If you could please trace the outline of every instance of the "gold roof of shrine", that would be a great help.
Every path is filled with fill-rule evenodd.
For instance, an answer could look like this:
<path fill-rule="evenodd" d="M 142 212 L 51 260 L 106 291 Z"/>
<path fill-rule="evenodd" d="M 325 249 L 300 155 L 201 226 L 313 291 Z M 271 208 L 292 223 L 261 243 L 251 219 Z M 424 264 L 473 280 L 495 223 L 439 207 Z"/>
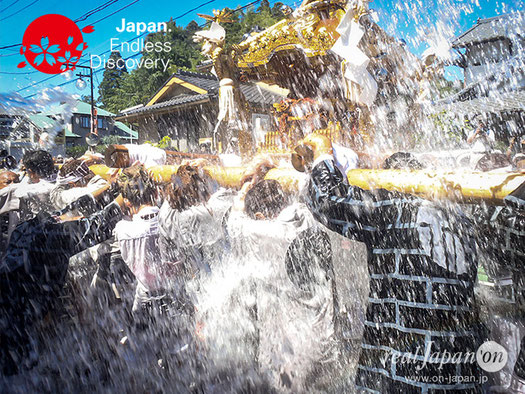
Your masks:
<path fill-rule="evenodd" d="M 324 56 L 332 46 L 340 35 L 335 31 L 344 13 L 344 8 L 346 1 L 325 1 L 310 2 L 302 5 L 292 14 L 261 32 L 251 36 L 239 44 L 238 66 L 242 69 L 252 68 L 265 65 L 269 62 L 274 54 L 282 51 L 301 50 L 307 57 Z"/>

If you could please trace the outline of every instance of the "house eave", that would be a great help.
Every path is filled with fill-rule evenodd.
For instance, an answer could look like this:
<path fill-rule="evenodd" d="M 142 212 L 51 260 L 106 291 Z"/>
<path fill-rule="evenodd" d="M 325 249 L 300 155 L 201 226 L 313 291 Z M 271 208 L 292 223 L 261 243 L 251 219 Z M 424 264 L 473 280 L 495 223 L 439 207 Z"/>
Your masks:
<path fill-rule="evenodd" d="M 149 108 L 145 106 L 142 111 L 135 113 L 129 114 L 117 115 L 114 119 L 118 121 L 123 121 L 132 122 L 144 118 L 151 116 L 164 115 L 162 114 L 170 113 L 198 105 L 205 104 L 210 102 L 210 98 L 206 98 L 198 101 L 169 106 L 162 108 Z"/>

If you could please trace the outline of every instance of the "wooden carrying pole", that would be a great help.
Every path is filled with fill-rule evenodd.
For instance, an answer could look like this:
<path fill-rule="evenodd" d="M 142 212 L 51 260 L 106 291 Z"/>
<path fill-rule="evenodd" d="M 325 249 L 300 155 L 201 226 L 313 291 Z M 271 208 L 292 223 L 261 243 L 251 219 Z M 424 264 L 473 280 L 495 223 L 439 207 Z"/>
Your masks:
<path fill-rule="evenodd" d="M 133 163 L 129 163 L 128 149 L 123 145 L 113 144 L 108 146 L 105 152 L 105 162 L 107 166 L 114 168 L 125 168 Z M 205 154 L 189 153 L 165 150 L 167 157 L 167 164 L 180 164 L 182 160 L 186 159 L 190 160 L 199 159 L 205 159 L 212 163 L 220 164 L 220 159 L 217 155 Z"/>
<path fill-rule="evenodd" d="M 349 184 L 368 190 L 372 190 L 381 188 L 410 194 L 431 200 L 449 200 L 461 202 L 479 202 L 483 201 L 499 205 L 505 197 L 525 182 L 525 173 L 491 172 L 458 171 L 400 170 L 379 170 L 357 169 L 347 172 Z M 245 173 L 245 167 L 233 167 L 207 166 L 203 168 L 222 186 L 230 188 L 239 188 L 241 180 Z M 268 172 L 265 179 L 274 179 L 280 182 L 284 189 L 289 192 L 297 192 L 301 180 L 305 181 L 305 175 L 290 168 L 275 168 Z M 177 171 L 178 165 L 150 167 L 148 170 L 156 180 L 163 182 L 169 182 L 172 174 Z M 90 167 L 94 173 L 108 179 L 111 169 L 104 165 L 95 165 Z"/>

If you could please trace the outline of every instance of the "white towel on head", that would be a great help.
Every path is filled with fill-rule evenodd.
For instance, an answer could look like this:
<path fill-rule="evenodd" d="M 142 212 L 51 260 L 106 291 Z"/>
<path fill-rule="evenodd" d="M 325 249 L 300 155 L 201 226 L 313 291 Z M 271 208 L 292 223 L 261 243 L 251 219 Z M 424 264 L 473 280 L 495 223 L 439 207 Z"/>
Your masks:
<path fill-rule="evenodd" d="M 130 162 L 132 164 L 136 162 L 143 164 L 146 168 L 158 165 L 166 165 L 166 152 L 162 149 L 153 146 L 148 144 L 137 145 L 131 144 L 126 144 L 124 145 L 127 149 L 129 154 Z"/>

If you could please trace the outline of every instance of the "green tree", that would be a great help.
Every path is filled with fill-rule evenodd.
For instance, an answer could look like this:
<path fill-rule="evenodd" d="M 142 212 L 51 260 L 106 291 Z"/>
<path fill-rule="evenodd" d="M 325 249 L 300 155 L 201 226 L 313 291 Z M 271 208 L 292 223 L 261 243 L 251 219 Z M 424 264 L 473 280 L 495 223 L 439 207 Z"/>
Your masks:
<path fill-rule="evenodd" d="M 104 145 L 107 149 L 107 146 L 114 144 L 119 144 L 120 142 L 120 137 L 116 135 L 107 135 L 103 137 L 102 137 L 101 141 L 102 145 Z"/>
<path fill-rule="evenodd" d="M 226 32 L 226 42 L 227 46 L 241 42 L 246 34 L 250 34 L 255 28 L 264 29 L 271 26 L 285 17 L 281 10 L 282 3 L 275 3 L 273 8 L 270 7 L 270 3 L 266 0 L 263 0 L 260 5 L 256 10 L 252 7 L 249 8 L 242 13 L 235 13 L 232 18 L 235 22 L 225 26 Z"/>
<path fill-rule="evenodd" d="M 204 60 L 200 52 L 200 44 L 193 42 L 192 37 L 195 32 L 206 28 L 193 21 L 185 27 L 177 26 L 174 20 L 169 20 L 167 24 L 167 32 L 163 31 L 149 34 L 145 39 L 145 43 L 150 42 L 157 46 L 162 46 L 163 50 L 142 51 L 142 55 L 144 59 L 158 60 L 158 64 L 169 61 L 169 67 L 165 70 L 160 67 L 150 69 L 143 67 L 135 69 L 128 73 L 123 73 L 115 79 L 113 72 L 104 71 L 104 79 L 100 86 L 100 98 L 105 108 L 112 112 L 117 113 L 126 108 L 140 104 L 145 104 L 160 87 L 165 83 L 172 73 L 176 72 L 180 69 L 184 70 L 195 71 L 198 64 Z M 256 26 L 262 29 L 266 28 L 284 18 L 281 8 L 283 3 L 277 2 L 271 7 L 269 0 L 263 0 L 258 8 L 251 7 L 241 12 L 235 12 L 232 16 L 234 23 L 225 24 L 227 48 L 242 41 L 245 34 L 251 33 Z M 113 80 L 116 83 L 108 83 Z"/>
<path fill-rule="evenodd" d="M 257 10 L 258 13 L 265 12 L 269 12 L 270 10 L 270 2 L 267 0 L 262 0 L 258 9 Z"/>
<path fill-rule="evenodd" d="M 284 5 L 282 2 L 275 2 L 272 8 L 271 12 L 273 16 L 279 19 L 285 18 L 284 17 L 284 13 L 283 15 L 282 9 Z"/>
<path fill-rule="evenodd" d="M 81 95 L 81 99 L 80 100 L 86 103 L 90 104 L 91 102 L 91 96 L 89 95 Z M 98 101 L 100 101 L 95 98 L 94 99 L 94 104 L 97 105 Z"/>
<path fill-rule="evenodd" d="M 119 51 L 112 52 L 108 61 L 111 66 L 106 66 L 103 76 L 103 79 L 99 86 L 99 99 L 102 103 L 103 108 L 111 112 L 119 112 L 120 108 L 119 109 L 120 104 L 117 93 L 121 87 L 124 79 L 128 72 L 125 64 Z"/>

